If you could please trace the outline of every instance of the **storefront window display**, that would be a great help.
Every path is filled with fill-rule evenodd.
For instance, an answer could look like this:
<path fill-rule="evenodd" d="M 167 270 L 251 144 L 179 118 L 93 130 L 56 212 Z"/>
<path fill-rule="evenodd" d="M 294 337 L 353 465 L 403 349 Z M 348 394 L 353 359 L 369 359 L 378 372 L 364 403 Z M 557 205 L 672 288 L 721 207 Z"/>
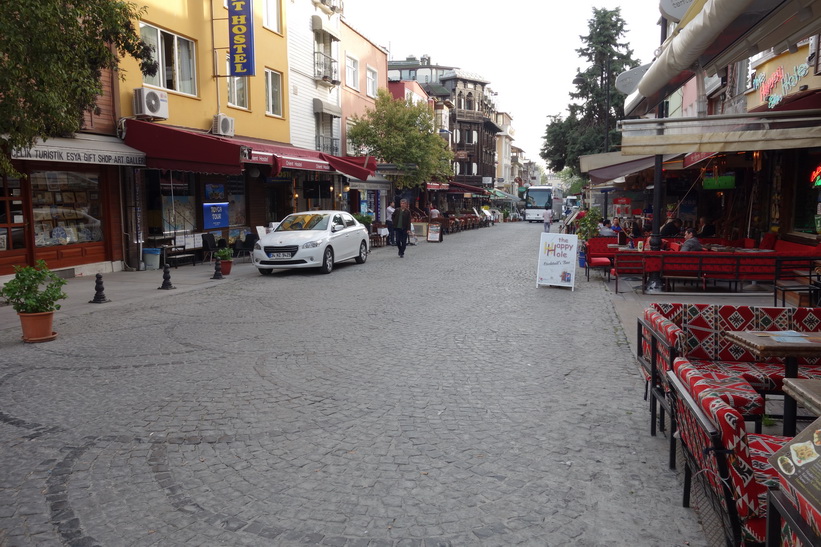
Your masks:
<path fill-rule="evenodd" d="M 821 234 L 821 185 L 816 184 L 818 179 L 812 175 L 821 167 L 821 149 L 802 150 L 799 155 L 794 205 L 793 231 L 810 234 Z"/>
<path fill-rule="evenodd" d="M 21 194 L 21 181 L 16 178 L 2 178 L 0 182 L 0 252 L 9 250 L 25 248 L 23 205 Z"/>
<path fill-rule="evenodd" d="M 190 233 L 196 230 L 196 205 L 194 191 L 194 174 L 186 172 L 177 172 L 153 170 L 146 170 L 145 175 L 146 179 L 147 209 L 146 213 L 148 230 L 151 235 L 172 237 L 178 233 Z"/>
<path fill-rule="evenodd" d="M 34 171 L 30 175 L 32 198 L 32 223 L 35 246 L 42 247 L 104 241 L 99 176 L 95 173 L 63 171 Z"/>

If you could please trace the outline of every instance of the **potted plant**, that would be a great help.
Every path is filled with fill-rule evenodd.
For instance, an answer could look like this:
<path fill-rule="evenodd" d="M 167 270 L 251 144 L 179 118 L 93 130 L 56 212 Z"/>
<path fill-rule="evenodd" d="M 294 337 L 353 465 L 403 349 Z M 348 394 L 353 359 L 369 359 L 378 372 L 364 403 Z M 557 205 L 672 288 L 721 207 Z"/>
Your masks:
<path fill-rule="evenodd" d="M 45 260 L 38 260 L 35 266 L 14 266 L 15 275 L 13 279 L 6 283 L 0 291 L 0 295 L 19 315 L 23 332 L 23 341 L 28 342 L 42 342 L 52 340 L 57 336 L 52 330 L 54 311 L 59 310 L 61 306 L 56 301 L 67 298 L 61 287 L 67 282 L 48 269 Z"/>
<path fill-rule="evenodd" d="M 602 216 L 598 209 L 587 209 L 585 216 L 577 221 L 576 233 L 581 240 L 586 241 L 599 235 L 599 224 L 602 220 Z M 580 267 L 584 267 L 585 263 L 584 244 L 579 245 L 579 263 Z"/>
<path fill-rule="evenodd" d="M 214 253 L 216 258 L 221 261 L 221 271 L 223 275 L 227 275 L 231 272 L 233 261 L 233 250 L 229 247 L 221 247 Z"/>
<path fill-rule="evenodd" d="M 352 216 L 359 222 L 365 226 L 369 234 L 371 233 L 371 225 L 373 222 L 373 216 L 367 214 L 357 213 L 353 213 Z"/>

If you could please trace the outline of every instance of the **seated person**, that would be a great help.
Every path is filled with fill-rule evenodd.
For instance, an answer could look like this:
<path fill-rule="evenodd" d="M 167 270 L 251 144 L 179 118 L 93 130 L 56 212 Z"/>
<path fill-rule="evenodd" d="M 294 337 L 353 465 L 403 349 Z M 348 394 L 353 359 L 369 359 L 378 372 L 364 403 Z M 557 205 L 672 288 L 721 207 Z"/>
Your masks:
<path fill-rule="evenodd" d="M 700 217 L 698 226 L 696 236 L 700 238 L 709 237 L 714 237 L 716 233 L 716 228 L 712 223 L 708 221 L 707 217 Z"/>
<path fill-rule="evenodd" d="M 680 218 L 672 218 L 661 228 L 659 233 L 661 237 L 673 237 L 679 235 L 680 230 L 683 223 Z"/>
<path fill-rule="evenodd" d="M 682 243 L 680 251 L 684 252 L 689 251 L 699 251 L 704 250 L 700 242 L 695 235 L 694 229 L 689 227 L 685 229 L 684 234 L 685 241 Z"/>
<path fill-rule="evenodd" d="M 617 232 L 622 231 L 622 227 L 621 227 L 619 218 L 618 217 L 614 217 L 612 221 L 611 227 L 613 231 Z"/>
<path fill-rule="evenodd" d="M 611 228 L 611 224 L 610 220 L 605 219 L 602 226 L 599 230 L 599 235 L 604 236 L 613 236 L 617 233 Z"/>

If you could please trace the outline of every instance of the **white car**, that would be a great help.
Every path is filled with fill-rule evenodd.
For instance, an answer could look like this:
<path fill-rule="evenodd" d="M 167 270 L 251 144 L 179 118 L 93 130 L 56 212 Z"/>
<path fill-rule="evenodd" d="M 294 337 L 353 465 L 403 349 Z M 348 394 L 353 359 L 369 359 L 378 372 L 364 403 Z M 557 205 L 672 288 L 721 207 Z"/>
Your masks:
<path fill-rule="evenodd" d="M 325 210 L 327 211 L 308 211 L 291 214 L 281 221 L 275 230 L 265 235 L 255 243 L 252 259 L 254 265 L 262 274 L 269 275 L 276 269 L 303 268 L 318 267 L 322 273 L 330 273 L 337 262 L 352 259 L 361 264 L 366 261 L 369 251 L 369 235 L 366 227 L 357 221 L 351 214 L 341 211 Z"/>

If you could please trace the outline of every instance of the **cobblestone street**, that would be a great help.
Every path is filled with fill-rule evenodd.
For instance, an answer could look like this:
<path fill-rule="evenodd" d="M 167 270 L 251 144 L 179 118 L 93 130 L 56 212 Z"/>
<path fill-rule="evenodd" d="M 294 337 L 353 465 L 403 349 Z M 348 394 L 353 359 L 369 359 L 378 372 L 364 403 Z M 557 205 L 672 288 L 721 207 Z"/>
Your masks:
<path fill-rule="evenodd" d="M 56 341 L 25 345 L 14 322 L 0 332 L 0 545 L 398 545 L 626 545 L 635 546 L 706 545 L 695 511 L 681 507 L 681 487 L 667 465 L 667 439 L 651 437 L 643 383 L 623 329 L 605 285 L 577 270 L 576 289 L 536 287 L 536 262 L 541 224 L 506 223 L 447 236 L 442 243 L 421 242 L 399 260 L 394 247 L 375 248 L 365 264 L 342 263 L 329 275 L 299 270 L 260 277 L 249 264 L 236 264 L 229 278 L 194 291 L 157 291 L 155 283 L 142 301 L 128 306 L 98 306 L 89 313 L 56 315 Z M 173 272 L 206 271 L 208 265 Z"/>

